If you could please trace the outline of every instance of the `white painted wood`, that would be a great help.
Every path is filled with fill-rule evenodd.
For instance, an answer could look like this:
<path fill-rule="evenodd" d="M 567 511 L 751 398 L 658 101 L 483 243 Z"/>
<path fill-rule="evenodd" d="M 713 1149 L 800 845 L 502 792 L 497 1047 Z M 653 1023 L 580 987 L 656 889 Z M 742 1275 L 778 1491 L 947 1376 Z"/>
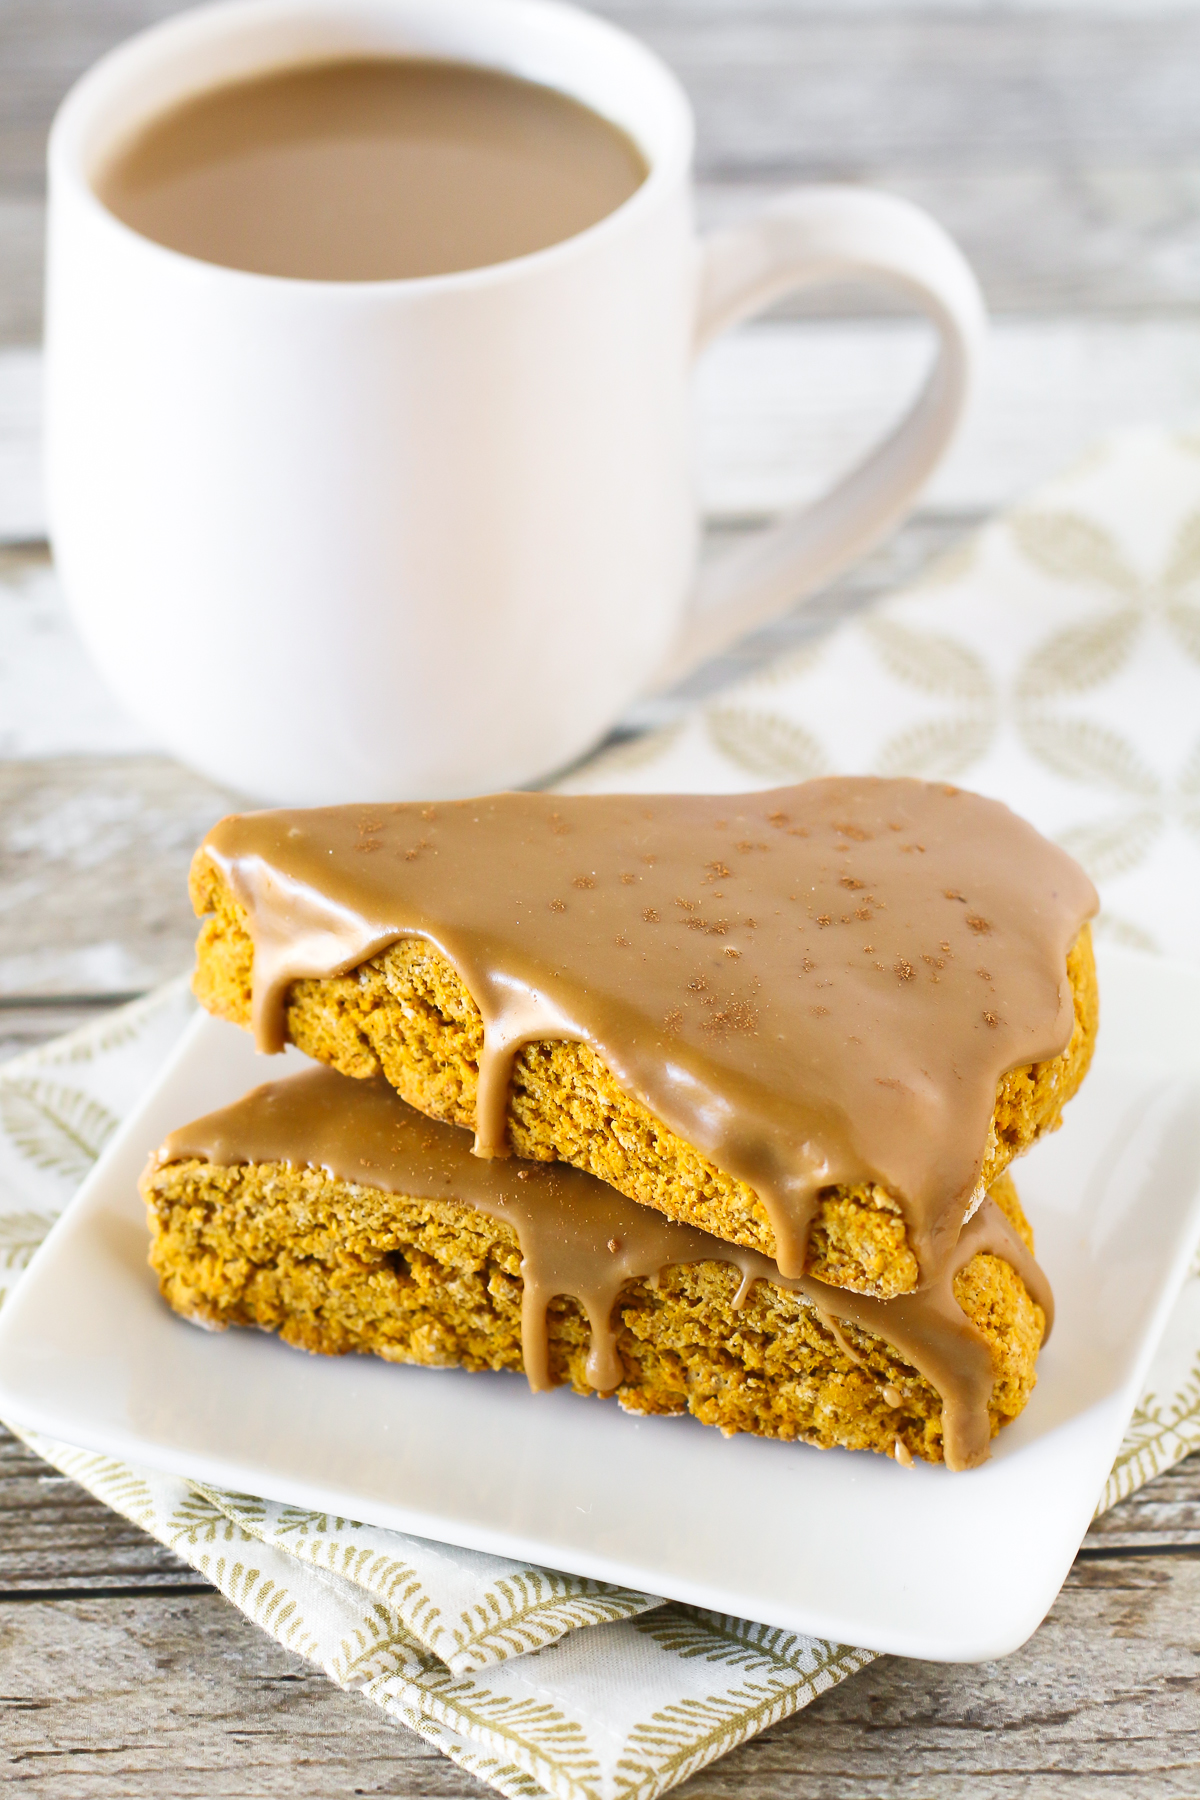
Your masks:
<path fill-rule="evenodd" d="M 899 413 L 921 376 L 931 351 L 923 327 L 903 321 L 866 323 L 786 322 L 749 329 L 713 347 L 699 371 L 698 399 L 705 506 L 714 519 L 764 515 L 814 495 L 870 442 L 884 420 Z M 996 508 L 1077 458 L 1100 434 L 1152 420 L 1184 425 L 1200 418 L 1200 321 L 1117 322 L 1068 319 L 1045 321 L 1004 320 L 995 326 L 977 394 L 956 445 L 920 499 L 921 508 L 964 513 Z"/>
<path fill-rule="evenodd" d="M 35 539 L 46 534 L 41 474 L 41 356 L 34 348 L 17 348 L 0 351 L 0 542 Z"/>
<path fill-rule="evenodd" d="M 109 693 L 86 654 L 68 614 L 63 594 L 45 550 L 0 550 L 0 759 L 131 754 L 159 747 L 146 731 L 125 714 Z M 25 523 L 40 526 L 40 518 L 32 515 Z"/>
<path fill-rule="evenodd" d="M 981 18 L 1030 15 L 1077 15 L 1085 18 L 1142 20 L 1200 13 L 1200 0 L 922 0 L 918 9 L 911 0 L 835 0 L 839 14 L 903 18 L 911 23 L 918 10 L 921 17 L 958 16 Z M 591 8 L 615 19 L 635 21 L 649 13 L 667 18 L 692 19 L 736 16 L 738 7 L 750 10 L 743 0 L 599 0 Z M 833 10 L 829 0 L 755 0 L 753 11 L 760 17 L 810 18 L 827 19 Z"/>
<path fill-rule="evenodd" d="M 41 334 L 43 256 L 45 209 L 41 196 L 22 193 L 6 194 L 0 192 L 0 345 L 34 345 L 40 340 Z M 3 65 L 3 48 L 0 44 L 0 69 Z"/>
<path fill-rule="evenodd" d="M 1190 151 L 1148 160 L 1124 154 L 1075 160 L 1067 154 L 1024 156 L 1015 149 L 984 169 L 951 155 L 929 163 L 883 154 L 861 165 L 851 155 L 831 160 L 827 173 L 880 186 L 925 208 L 950 232 L 973 266 L 993 312 L 1043 318 L 1076 314 L 1118 319 L 1160 314 L 1188 318 L 1200 314 L 1200 155 Z M 735 222 L 813 172 L 808 166 L 787 164 L 771 171 L 708 169 L 698 187 L 698 215 L 705 228 Z M 780 303 L 775 317 L 839 317 L 850 303 L 859 315 L 884 311 L 871 295 L 852 291 L 840 296 L 806 296 Z"/>
<path fill-rule="evenodd" d="M 175 975 L 189 966 L 196 927 L 187 894 L 187 874 L 193 850 L 214 821 L 237 804 L 236 798 L 162 757 L 96 756 L 0 762 L 0 994 L 1 998 L 98 995 L 136 992 Z"/>

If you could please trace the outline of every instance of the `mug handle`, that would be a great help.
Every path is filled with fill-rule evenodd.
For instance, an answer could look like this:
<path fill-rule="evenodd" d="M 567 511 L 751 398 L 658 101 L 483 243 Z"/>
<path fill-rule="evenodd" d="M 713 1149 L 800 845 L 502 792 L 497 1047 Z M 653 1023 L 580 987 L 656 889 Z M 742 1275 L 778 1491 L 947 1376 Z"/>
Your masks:
<path fill-rule="evenodd" d="M 696 352 L 717 334 L 790 292 L 848 278 L 868 279 L 908 299 L 932 321 L 939 335 L 938 353 L 925 385 L 900 423 L 824 496 L 757 534 L 750 543 L 726 554 L 697 578 L 681 632 L 654 685 L 667 685 L 807 596 L 867 550 L 898 522 L 942 455 L 962 416 L 986 332 L 986 313 L 976 278 L 956 245 L 927 213 L 899 197 L 831 184 L 796 190 L 745 223 L 702 241 Z"/>

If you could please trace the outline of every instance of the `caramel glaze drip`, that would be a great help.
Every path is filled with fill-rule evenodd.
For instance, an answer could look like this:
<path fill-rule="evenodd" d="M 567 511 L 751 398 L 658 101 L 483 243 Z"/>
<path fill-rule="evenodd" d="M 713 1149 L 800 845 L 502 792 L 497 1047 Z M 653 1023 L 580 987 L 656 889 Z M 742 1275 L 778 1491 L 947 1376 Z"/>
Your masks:
<path fill-rule="evenodd" d="M 625 1378 L 611 1318 L 625 1284 L 639 1280 L 654 1282 L 665 1267 L 711 1261 L 733 1264 L 742 1276 L 734 1306 L 742 1305 L 754 1281 L 764 1280 L 805 1297 L 851 1356 L 839 1327 L 846 1321 L 887 1341 L 942 1396 L 944 1454 L 950 1470 L 974 1467 L 989 1454 L 993 1367 L 987 1345 L 953 1298 L 953 1277 L 978 1251 L 989 1251 L 1011 1264 L 1051 1325 L 1053 1302 L 1046 1278 L 999 1208 L 988 1200 L 973 1217 L 933 1286 L 890 1302 L 864 1298 L 805 1277 L 786 1277 L 763 1255 L 671 1221 L 569 1165 L 478 1159 L 471 1154 L 469 1134 L 416 1114 L 380 1076 L 360 1082 L 319 1066 L 292 1077 L 259 1087 L 234 1104 L 170 1134 L 152 1167 L 195 1158 L 223 1167 L 272 1162 L 324 1170 L 340 1179 L 416 1199 L 459 1202 L 507 1224 L 516 1232 L 523 1260 L 522 1355 L 534 1391 L 551 1387 L 545 1309 L 556 1295 L 577 1299 L 592 1331 L 586 1378 L 599 1393 L 613 1392 Z"/>
<path fill-rule="evenodd" d="M 282 1048 L 287 990 L 298 978 L 343 975 L 405 936 L 429 940 L 456 969 L 484 1018 L 476 1120 L 476 1154 L 506 1155 L 507 1096 L 513 1057 L 528 1042 L 565 1038 L 591 1044 L 626 1093 L 761 1198 L 784 1273 L 803 1273 L 810 1224 L 824 1188 L 875 1181 L 899 1200 L 924 1283 L 949 1256 L 976 1193 L 999 1078 L 1010 1069 L 1060 1055 L 1072 1035 L 1073 1009 L 1065 955 L 1099 901 L 1078 864 L 999 803 L 949 786 L 868 778 L 831 778 L 771 792 L 732 796 L 562 796 L 523 792 L 435 805 L 358 806 L 229 816 L 215 827 L 200 850 L 218 866 L 247 914 L 254 944 L 253 1025 L 260 1050 Z"/>

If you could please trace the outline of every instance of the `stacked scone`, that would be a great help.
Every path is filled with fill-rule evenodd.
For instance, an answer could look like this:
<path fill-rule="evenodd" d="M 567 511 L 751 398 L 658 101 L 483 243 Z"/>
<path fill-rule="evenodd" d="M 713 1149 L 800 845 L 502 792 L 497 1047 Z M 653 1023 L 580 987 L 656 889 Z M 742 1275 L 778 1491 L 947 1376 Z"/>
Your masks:
<path fill-rule="evenodd" d="M 948 786 L 847 777 L 754 795 L 565 797 L 510 793 L 476 801 L 263 812 L 224 819 L 197 852 L 191 885 L 201 927 L 195 990 L 208 1010 L 253 1030 L 264 1051 L 295 1043 L 316 1065 L 173 1133 L 145 1173 L 154 1265 L 171 1306 L 206 1326 L 258 1325 L 312 1352 L 371 1352 L 394 1361 L 524 1371 L 532 1384 L 613 1394 L 633 1412 L 684 1412 L 719 1428 L 973 1467 L 1028 1398 L 1052 1303 L 1007 1166 L 1059 1120 L 1090 1062 L 1098 1011 L 1089 929 L 1095 890 L 1073 861 L 999 804 Z"/>

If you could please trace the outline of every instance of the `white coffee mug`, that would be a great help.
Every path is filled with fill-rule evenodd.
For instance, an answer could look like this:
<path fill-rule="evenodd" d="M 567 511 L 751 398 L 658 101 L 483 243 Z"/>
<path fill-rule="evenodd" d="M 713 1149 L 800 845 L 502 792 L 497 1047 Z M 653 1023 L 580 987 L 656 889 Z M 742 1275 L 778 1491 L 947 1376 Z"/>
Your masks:
<path fill-rule="evenodd" d="M 47 335 L 47 477 L 53 551 L 77 621 L 94 658 L 124 704 L 185 761 L 246 795 L 306 803 L 454 795 L 534 782 L 586 751 L 640 693 L 687 669 L 828 579 L 896 522 L 944 450 L 961 412 L 984 321 L 977 285 L 959 252 L 929 217 L 900 200 L 848 188 L 803 188 L 741 227 L 698 242 L 692 221 L 690 107 L 675 78 L 645 47 L 605 22 L 550 0 L 235 0 L 185 13 L 136 37 L 94 66 L 63 103 L 51 135 Z M 91 184 L 101 159 L 149 118 L 199 90 L 279 66 L 366 54 L 442 58 L 504 70 L 567 93 L 625 129 L 643 151 L 650 173 L 631 198 L 594 227 L 534 255 L 458 274 L 366 283 L 282 279 L 203 263 L 142 238 L 104 209 Z M 901 425 L 820 502 L 761 535 L 696 582 L 698 523 L 689 428 L 688 378 L 699 346 L 786 291 L 851 276 L 898 290 L 935 322 L 940 348 L 927 384 Z"/>

